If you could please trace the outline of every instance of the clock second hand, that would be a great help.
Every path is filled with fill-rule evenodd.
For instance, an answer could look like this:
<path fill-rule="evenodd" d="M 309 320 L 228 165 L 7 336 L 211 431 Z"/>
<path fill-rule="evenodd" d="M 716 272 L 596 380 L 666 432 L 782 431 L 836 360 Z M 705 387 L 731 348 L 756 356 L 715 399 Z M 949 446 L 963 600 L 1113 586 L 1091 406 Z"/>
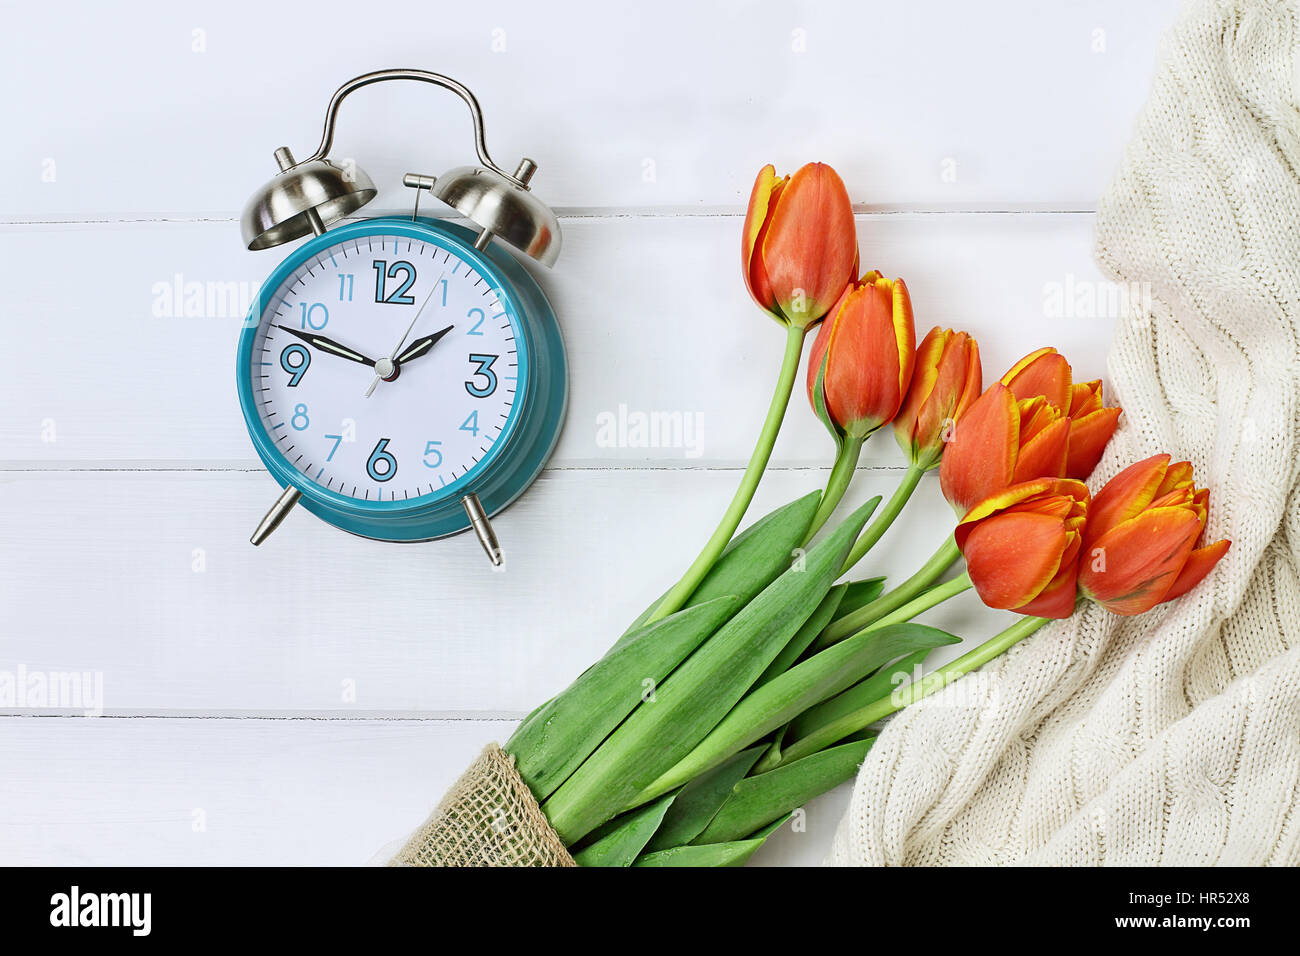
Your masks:
<path fill-rule="evenodd" d="M 387 359 L 381 359 L 375 363 L 376 374 L 363 396 L 370 397 L 380 381 L 392 374 L 395 360 L 421 315 L 431 299 L 439 284 L 446 275 L 445 269 L 439 279 L 435 281 L 429 293 Z"/>

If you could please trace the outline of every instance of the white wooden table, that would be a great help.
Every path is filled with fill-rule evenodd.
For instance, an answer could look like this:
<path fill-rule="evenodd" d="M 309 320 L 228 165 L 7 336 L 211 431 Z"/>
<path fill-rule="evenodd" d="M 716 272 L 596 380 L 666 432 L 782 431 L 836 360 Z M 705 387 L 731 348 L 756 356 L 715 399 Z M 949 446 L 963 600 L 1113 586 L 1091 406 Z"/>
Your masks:
<path fill-rule="evenodd" d="M 284 6 L 233 0 L 223 4 L 5 4 L 0 112 L 0 327 L 3 331 L 0 439 L 0 689 L 7 674 L 12 694 L 0 709 L 0 862 L 15 864 L 361 864 L 416 825 L 475 752 L 578 673 L 691 558 L 729 498 L 766 407 L 783 337 L 749 302 L 737 269 L 740 222 L 755 170 L 769 160 L 785 173 L 813 158 L 835 165 L 858 205 L 863 264 L 909 280 L 920 334 L 936 323 L 968 329 L 980 339 L 988 381 L 1033 346 L 1057 344 L 1086 378 L 1101 374 L 1114 313 L 1091 257 L 1092 214 L 1146 93 L 1159 35 L 1174 18 L 1175 0 L 860 3 L 448 4 L 402 15 L 329 0 Z M 278 490 L 256 460 L 234 398 L 234 350 L 243 308 L 216 300 L 230 282 L 249 297 L 285 251 L 244 252 L 235 218 L 246 196 L 272 173 L 275 146 L 310 152 L 331 90 L 352 75 L 388 65 L 438 69 L 470 85 L 484 106 L 490 149 L 505 164 L 527 154 L 541 163 L 534 189 L 560 212 L 566 245 L 554 271 L 537 270 L 566 331 L 573 377 L 566 431 L 544 477 L 497 522 L 508 570 L 493 574 L 472 537 L 403 548 L 354 539 L 299 511 L 259 550 L 246 538 Z M 370 213 L 410 211 L 402 172 L 436 173 L 473 160 L 463 106 L 426 88 L 388 85 L 354 96 L 342 111 L 335 156 L 355 157 L 382 187 Z M 824 482 L 830 443 L 798 392 L 752 516 Z M 952 522 L 931 475 L 913 507 L 882 542 L 869 567 L 908 573 L 936 545 Z M 621 409 L 696 415 L 702 428 L 695 448 L 611 448 L 598 437 L 597 416 Z M 755 861 L 772 864 L 820 861 L 847 796 L 843 788 L 808 807 L 808 832 L 776 835 Z M 17 699 L 12 682 L 59 672 L 87 672 L 102 683 L 102 717 Z M 888 432 L 869 443 L 853 502 L 892 489 L 901 461 Z M 969 599 L 926 618 L 979 639 L 1001 620 Z"/>

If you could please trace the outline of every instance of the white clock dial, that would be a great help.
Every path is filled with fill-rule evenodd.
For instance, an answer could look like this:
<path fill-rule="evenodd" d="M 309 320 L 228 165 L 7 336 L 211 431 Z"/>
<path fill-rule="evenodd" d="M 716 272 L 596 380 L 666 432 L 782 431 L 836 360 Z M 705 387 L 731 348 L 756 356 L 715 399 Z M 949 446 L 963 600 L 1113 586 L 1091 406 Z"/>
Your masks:
<path fill-rule="evenodd" d="M 458 256 L 453 246 L 379 233 L 330 245 L 295 271 L 272 293 L 253 340 L 251 379 L 259 417 L 275 448 L 293 468 L 327 491 L 362 501 L 398 502 L 451 493 L 491 459 L 513 430 L 521 377 L 519 322 L 497 281 Z"/>

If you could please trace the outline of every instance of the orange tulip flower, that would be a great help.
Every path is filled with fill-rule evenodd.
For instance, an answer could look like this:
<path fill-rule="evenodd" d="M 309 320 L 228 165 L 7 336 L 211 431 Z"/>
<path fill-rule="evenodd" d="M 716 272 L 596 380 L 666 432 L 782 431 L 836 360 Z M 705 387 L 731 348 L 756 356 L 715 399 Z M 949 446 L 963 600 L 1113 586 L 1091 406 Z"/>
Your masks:
<path fill-rule="evenodd" d="M 1115 613 L 1126 616 L 1138 614 L 1187 592 L 1204 578 L 1227 551 L 1231 543 L 1225 539 L 1197 548 L 1207 520 L 1208 492 L 1192 485 L 1192 466 L 1187 462 L 1170 463 L 1170 455 L 1159 454 L 1126 468 L 1104 486 L 1094 500 L 1085 534 L 1079 581 L 1080 593 Z"/>
<path fill-rule="evenodd" d="M 947 439 L 951 437 L 955 422 L 979 396 L 982 389 L 982 372 L 978 343 L 966 333 L 934 327 L 918 346 L 912 380 L 902 407 L 894 419 L 894 430 L 898 442 L 913 464 L 927 470 L 939 465 Z"/>
<path fill-rule="evenodd" d="M 847 288 L 818 333 L 810 354 L 807 385 L 813 409 L 837 438 L 847 435 L 861 440 L 896 416 L 912 377 L 915 359 L 915 335 L 912 308 L 906 284 L 900 279 L 887 279 L 874 270 Z"/>
<path fill-rule="evenodd" d="M 1066 475 L 1071 478 L 1086 479 L 1094 470 L 1117 426 L 1121 409 L 1117 407 L 1103 408 L 1102 389 L 1100 379 L 1085 383 L 1073 384 L 1069 414 L 1071 422 Z"/>
<path fill-rule="evenodd" d="M 943 494 L 959 514 L 965 514 L 977 504 L 1013 484 L 1042 477 L 1059 478 L 1065 475 L 1070 425 L 1068 417 L 1041 394 L 1018 402 L 1009 387 L 999 381 L 983 393 L 957 421 L 941 460 L 940 481 Z"/>
<path fill-rule="evenodd" d="M 747 286 L 756 303 L 782 323 L 805 329 L 824 317 L 857 275 L 858 261 L 856 230 L 850 200 L 842 180 L 829 165 L 810 162 L 791 176 L 777 179 L 773 165 L 762 167 L 752 190 L 742 235 L 742 266 Z"/>
<path fill-rule="evenodd" d="M 1075 608 L 1078 561 L 1089 504 L 1089 492 L 1083 483 L 1072 479 L 1042 478 L 1011 485 L 976 505 L 956 527 L 955 540 L 967 563 L 967 573 L 985 605 L 1048 618 L 1068 618 Z"/>

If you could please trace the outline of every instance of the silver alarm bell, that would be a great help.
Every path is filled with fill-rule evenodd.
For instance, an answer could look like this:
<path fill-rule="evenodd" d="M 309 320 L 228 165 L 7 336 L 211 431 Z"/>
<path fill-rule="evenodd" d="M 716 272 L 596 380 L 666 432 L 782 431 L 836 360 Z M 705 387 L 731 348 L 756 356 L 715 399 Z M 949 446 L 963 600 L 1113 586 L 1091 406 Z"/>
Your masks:
<path fill-rule="evenodd" d="M 282 166 L 282 172 L 256 192 L 247 203 L 241 217 L 241 229 L 244 242 L 250 250 L 266 249 L 310 234 L 321 234 L 325 226 L 360 208 L 374 198 L 377 191 L 368 175 L 356 167 L 344 168 L 324 159 L 295 164 L 292 155 L 285 146 L 274 153 Z"/>
<path fill-rule="evenodd" d="M 548 267 L 556 263 L 562 243 L 556 214 L 531 192 L 529 184 L 538 166 L 530 159 L 522 159 L 513 175 L 493 163 L 485 144 L 482 112 L 473 94 L 465 86 L 443 75 L 423 70 L 391 69 L 361 75 L 340 86 L 329 102 L 320 145 L 310 157 L 298 163 L 286 146 L 274 151 L 281 172 L 251 197 L 241 216 L 242 237 L 249 250 L 270 248 L 312 233 L 320 235 L 327 225 L 361 208 L 378 193 L 370 177 L 352 163 L 342 167 L 328 159 L 339 106 L 345 97 L 361 87 L 386 80 L 413 80 L 431 83 L 457 93 L 469 108 L 473 119 L 476 153 L 482 165 L 456 167 L 440 178 L 409 173 L 403 181 L 418 191 L 426 189 L 481 228 L 476 247 L 482 250 L 495 236 Z"/>
<path fill-rule="evenodd" d="M 440 177 L 432 188 L 432 194 L 478 225 L 484 232 L 500 238 L 527 255 L 549 267 L 557 260 L 561 244 L 558 220 L 552 210 L 535 197 L 527 187 L 527 181 L 536 169 L 531 160 L 524 160 L 512 178 L 490 169 L 471 166 L 457 167 Z"/>

